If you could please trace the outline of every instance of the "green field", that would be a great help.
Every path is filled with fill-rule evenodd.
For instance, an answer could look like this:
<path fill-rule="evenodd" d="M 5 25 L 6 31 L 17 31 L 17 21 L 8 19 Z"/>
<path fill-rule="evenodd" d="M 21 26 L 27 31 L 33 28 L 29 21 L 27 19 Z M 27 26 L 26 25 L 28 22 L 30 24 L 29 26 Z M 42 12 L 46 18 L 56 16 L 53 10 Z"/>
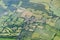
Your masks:
<path fill-rule="evenodd" d="M 9 38 L 0 38 L 0 40 L 17 40 L 13 38 L 11 38 L 13 39 Z"/>

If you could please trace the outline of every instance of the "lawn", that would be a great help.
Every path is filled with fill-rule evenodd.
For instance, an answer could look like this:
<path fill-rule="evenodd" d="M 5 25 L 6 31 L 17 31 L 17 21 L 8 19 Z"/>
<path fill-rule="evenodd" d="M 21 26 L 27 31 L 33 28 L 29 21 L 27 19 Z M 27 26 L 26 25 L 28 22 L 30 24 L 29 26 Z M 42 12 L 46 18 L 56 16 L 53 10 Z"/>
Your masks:
<path fill-rule="evenodd" d="M 0 40 L 15 40 L 17 39 L 11 38 L 0 38 Z"/>

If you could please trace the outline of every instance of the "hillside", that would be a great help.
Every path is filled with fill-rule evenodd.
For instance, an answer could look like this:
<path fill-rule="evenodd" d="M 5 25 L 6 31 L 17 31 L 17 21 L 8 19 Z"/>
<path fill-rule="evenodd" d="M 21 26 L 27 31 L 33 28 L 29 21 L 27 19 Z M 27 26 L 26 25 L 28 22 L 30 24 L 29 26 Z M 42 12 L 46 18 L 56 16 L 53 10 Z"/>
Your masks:
<path fill-rule="evenodd" d="M 60 4 L 59 6 L 60 0 L 0 0 L 0 40 L 4 40 L 6 37 L 6 40 L 60 40 Z"/>

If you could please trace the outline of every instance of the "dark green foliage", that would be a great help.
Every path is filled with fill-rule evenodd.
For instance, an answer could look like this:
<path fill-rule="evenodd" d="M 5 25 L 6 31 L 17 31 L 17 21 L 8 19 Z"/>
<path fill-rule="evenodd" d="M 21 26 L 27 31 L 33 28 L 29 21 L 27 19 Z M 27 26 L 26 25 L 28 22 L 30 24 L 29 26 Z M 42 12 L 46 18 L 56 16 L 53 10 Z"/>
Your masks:
<path fill-rule="evenodd" d="M 23 24 L 24 20 L 23 18 L 17 17 L 17 14 L 15 13 L 15 15 L 10 13 L 10 14 L 5 15 L 0 18 L 0 28 L 3 28 L 2 31 L 0 31 L 1 33 L 3 33 L 3 30 L 5 34 L 6 32 L 10 34 L 11 34 L 17 31 L 19 27 L 22 27 L 20 26 L 21 25 Z M 5 30 L 5 31 L 4 30 Z"/>

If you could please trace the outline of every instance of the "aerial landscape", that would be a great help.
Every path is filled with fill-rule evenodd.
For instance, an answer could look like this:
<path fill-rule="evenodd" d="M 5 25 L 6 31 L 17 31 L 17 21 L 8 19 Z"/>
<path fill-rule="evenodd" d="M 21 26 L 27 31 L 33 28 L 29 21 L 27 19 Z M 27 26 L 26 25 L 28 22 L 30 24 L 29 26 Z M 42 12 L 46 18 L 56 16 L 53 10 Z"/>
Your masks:
<path fill-rule="evenodd" d="M 0 0 L 0 40 L 60 40 L 60 0 Z"/>

